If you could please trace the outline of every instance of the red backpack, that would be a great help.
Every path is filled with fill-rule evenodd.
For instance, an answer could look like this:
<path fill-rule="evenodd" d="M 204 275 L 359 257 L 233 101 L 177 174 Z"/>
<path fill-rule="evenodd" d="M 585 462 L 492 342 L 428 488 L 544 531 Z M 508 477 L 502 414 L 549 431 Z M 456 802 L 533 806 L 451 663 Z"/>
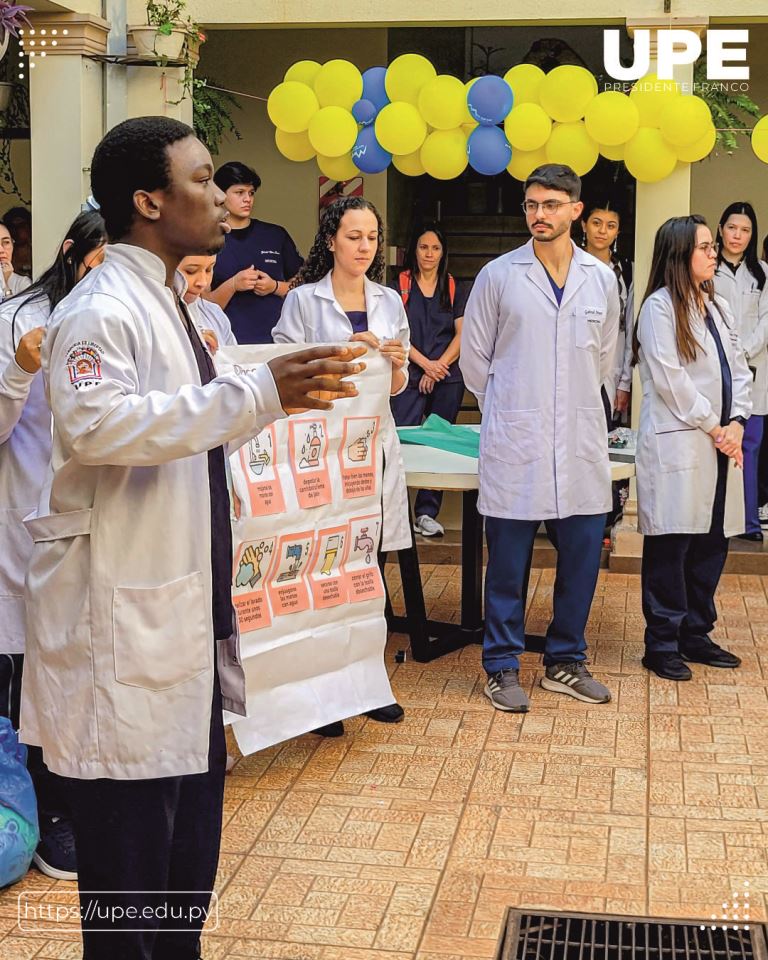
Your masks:
<path fill-rule="evenodd" d="M 412 278 L 411 271 L 405 270 L 400 273 L 399 278 L 399 292 L 405 307 L 407 306 L 412 287 Z M 448 277 L 449 289 L 449 295 L 451 306 L 453 306 L 455 297 L 456 285 L 454 278 L 449 273 Z"/>

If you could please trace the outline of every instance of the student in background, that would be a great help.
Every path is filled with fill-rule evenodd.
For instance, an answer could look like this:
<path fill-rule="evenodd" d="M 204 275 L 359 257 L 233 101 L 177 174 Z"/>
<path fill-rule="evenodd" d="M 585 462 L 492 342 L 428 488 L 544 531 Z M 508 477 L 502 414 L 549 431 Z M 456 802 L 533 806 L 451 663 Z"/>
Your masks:
<path fill-rule="evenodd" d="M 283 301 L 288 291 L 290 282 L 302 264 L 302 260 L 291 237 L 283 227 L 251 217 L 255 195 L 262 182 L 255 170 L 239 162 L 229 162 L 220 167 L 214 175 L 215 184 L 225 193 L 225 204 L 229 214 L 230 230 L 223 249 L 218 255 L 214 271 L 212 291 L 205 296 L 226 311 L 238 343 L 270 343 L 272 329 L 279 319 Z"/>
<path fill-rule="evenodd" d="M 404 270 L 399 273 L 392 285 L 399 293 L 406 309 L 410 329 L 409 378 L 406 389 L 392 400 L 393 415 L 398 426 L 418 426 L 432 413 L 453 424 L 458 414 L 464 392 L 464 384 L 458 364 L 463 316 L 467 295 L 465 286 L 458 287 L 448 270 L 448 249 L 445 234 L 437 222 L 422 224 L 413 232 L 405 257 Z M 415 531 L 424 536 L 442 536 L 445 530 L 437 520 L 443 492 L 419 490 L 415 503 Z"/>
<path fill-rule="evenodd" d="M 638 362 L 643 391 L 636 457 L 639 529 L 644 535 L 641 577 L 642 605 L 646 622 L 644 666 L 662 678 L 681 682 L 693 676 L 685 660 L 728 669 L 739 666 L 741 660 L 709 639 L 717 617 L 714 596 L 728 553 L 728 538 L 744 530 L 744 488 L 740 471 L 744 425 L 751 412 L 750 389 L 751 379 L 735 320 L 725 300 L 716 296 L 713 280 L 718 259 L 711 233 L 702 216 L 694 215 L 669 219 L 656 234 L 649 282 L 635 332 L 634 359 Z"/>
<path fill-rule="evenodd" d="M 17 206 L 8 210 L 3 217 L 3 222 L 9 229 L 14 242 L 14 261 L 16 273 L 32 278 L 32 219 L 30 211 L 26 207 Z"/>
<path fill-rule="evenodd" d="M 206 256 L 186 256 L 180 263 L 178 268 L 188 284 L 183 298 L 189 308 L 190 314 L 198 327 L 213 354 L 222 346 L 238 345 L 228 318 L 222 309 L 215 303 L 204 298 L 204 294 L 209 290 L 216 261 L 216 255 Z"/>
<path fill-rule="evenodd" d="M 2 275 L 2 294 L 0 300 L 4 300 L 22 292 L 30 286 L 32 280 L 27 276 L 15 272 L 14 263 L 14 242 L 10 231 L 4 222 L 0 221 L 0 271 Z"/>
<path fill-rule="evenodd" d="M 714 278 L 715 292 L 728 302 L 752 375 L 752 413 L 744 427 L 743 446 L 744 467 L 743 472 L 746 526 L 742 539 L 759 542 L 764 541 L 759 516 L 758 481 L 759 455 L 762 441 L 765 416 L 768 412 L 768 287 L 766 281 L 766 265 L 758 259 L 758 230 L 755 212 L 748 202 L 734 202 L 725 209 L 719 221 L 717 266 Z"/>

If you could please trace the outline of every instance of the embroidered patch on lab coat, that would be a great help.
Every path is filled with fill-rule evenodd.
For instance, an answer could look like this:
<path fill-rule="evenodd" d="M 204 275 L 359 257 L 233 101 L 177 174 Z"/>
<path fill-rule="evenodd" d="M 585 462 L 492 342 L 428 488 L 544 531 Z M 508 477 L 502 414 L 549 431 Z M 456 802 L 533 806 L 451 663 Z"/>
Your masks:
<path fill-rule="evenodd" d="M 67 355 L 66 361 L 70 382 L 76 390 L 96 385 L 102 380 L 102 364 L 103 350 L 97 343 L 87 340 L 82 340 L 75 343 Z"/>

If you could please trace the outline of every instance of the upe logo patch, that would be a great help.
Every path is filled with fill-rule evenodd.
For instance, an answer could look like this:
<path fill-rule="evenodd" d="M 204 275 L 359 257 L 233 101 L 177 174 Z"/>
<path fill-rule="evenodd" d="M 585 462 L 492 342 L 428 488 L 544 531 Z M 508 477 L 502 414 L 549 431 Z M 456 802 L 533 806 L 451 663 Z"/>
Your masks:
<path fill-rule="evenodd" d="M 77 389 L 86 386 L 94 385 L 102 380 L 102 351 L 96 343 L 89 341 L 80 341 L 74 345 L 67 356 L 66 361 L 70 383 Z"/>

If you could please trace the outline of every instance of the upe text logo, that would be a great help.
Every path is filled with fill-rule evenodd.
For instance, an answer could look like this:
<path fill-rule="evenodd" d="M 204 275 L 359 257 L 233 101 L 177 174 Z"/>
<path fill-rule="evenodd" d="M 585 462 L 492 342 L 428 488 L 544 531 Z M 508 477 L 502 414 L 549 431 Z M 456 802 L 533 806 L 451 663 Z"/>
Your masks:
<path fill-rule="evenodd" d="M 745 29 L 712 29 L 707 31 L 707 80 L 749 80 L 749 69 L 746 60 L 749 31 Z M 637 29 L 634 33 L 634 63 L 626 68 L 620 62 L 620 31 L 616 29 L 604 30 L 604 62 L 607 73 L 616 80 L 636 80 L 646 75 L 650 70 L 651 50 L 651 30 Z M 672 80 L 674 66 L 695 63 L 702 53 L 702 42 L 698 35 L 692 31 L 681 29 L 659 29 L 657 33 L 658 49 L 656 74 L 660 80 Z"/>

